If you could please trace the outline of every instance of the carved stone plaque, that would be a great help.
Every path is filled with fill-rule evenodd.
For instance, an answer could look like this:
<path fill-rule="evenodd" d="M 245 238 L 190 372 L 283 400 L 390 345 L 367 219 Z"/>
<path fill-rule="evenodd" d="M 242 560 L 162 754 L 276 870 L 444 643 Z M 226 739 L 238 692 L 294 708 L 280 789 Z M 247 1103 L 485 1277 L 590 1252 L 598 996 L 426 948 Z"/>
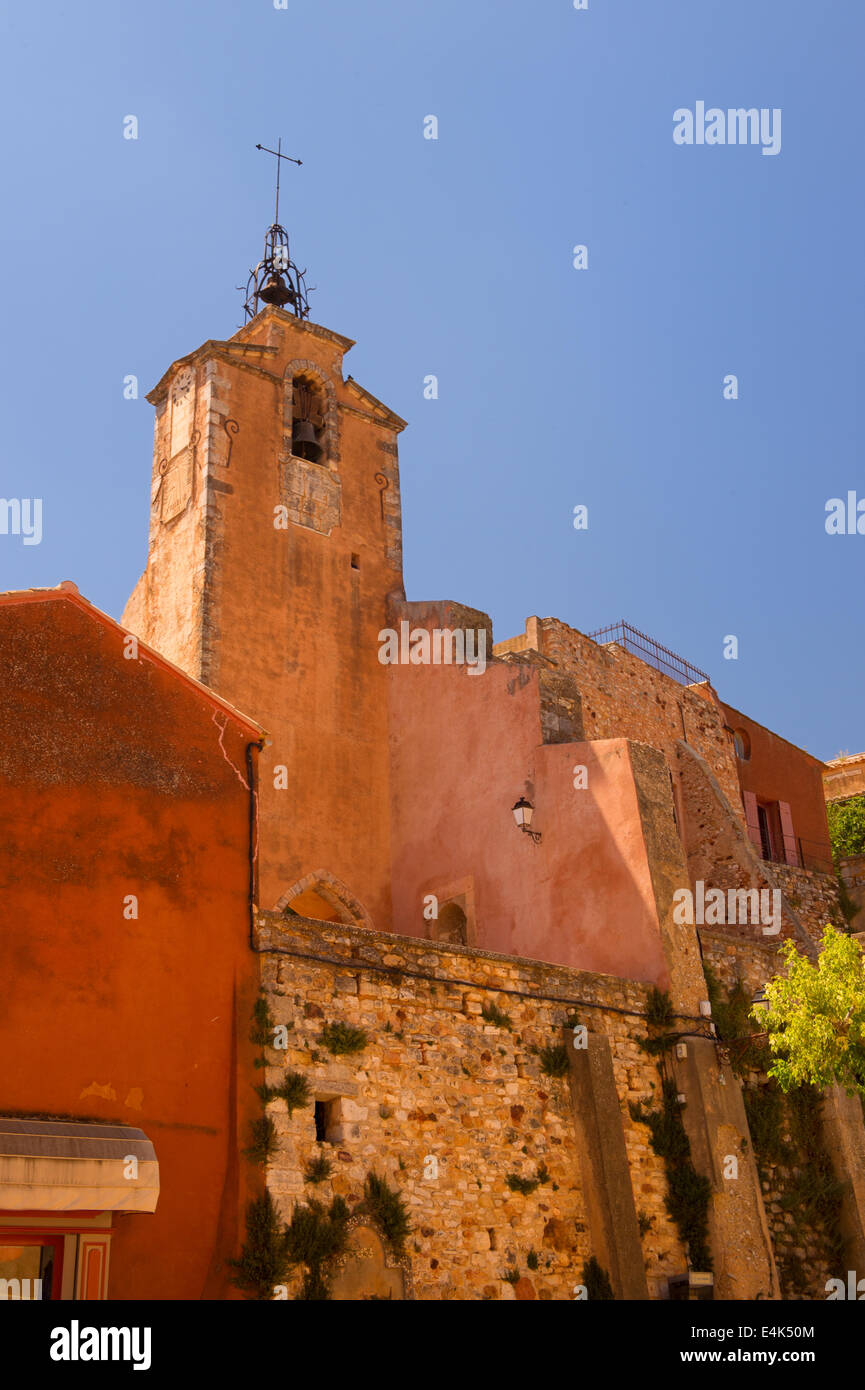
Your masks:
<path fill-rule="evenodd" d="M 341 522 L 341 483 L 335 474 L 321 465 L 292 456 L 280 464 L 280 500 L 287 510 L 289 518 L 297 524 L 327 535 Z"/>
<path fill-rule="evenodd" d="M 171 459 L 163 476 L 161 495 L 161 520 L 166 523 L 184 510 L 192 493 L 192 480 L 193 460 L 191 447 L 188 446 Z"/>

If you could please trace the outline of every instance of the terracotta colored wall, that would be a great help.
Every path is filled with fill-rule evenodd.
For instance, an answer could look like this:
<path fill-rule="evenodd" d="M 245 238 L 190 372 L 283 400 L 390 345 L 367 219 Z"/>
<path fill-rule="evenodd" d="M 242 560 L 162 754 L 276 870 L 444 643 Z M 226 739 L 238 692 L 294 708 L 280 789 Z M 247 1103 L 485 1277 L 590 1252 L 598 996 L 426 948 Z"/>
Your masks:
<path fill-rule="evenodd" d="M 813 859 L 822 861 L 827 871 L 832 862 L 825 806 L 825 797 L 822 777 L 823 765 L 806 752 L 798 748 L 730 706 L 722 705 L 728 722 L 732 729 L 743 728 L 750 739 L 750 758 L 746 761 L 737 758 L 736 763 L 741 790 L 753 792 L 759 799 L 790 804 L 794 835 L 802 838 L 805 867 Z"/>
<path fill-rule="evenodd" d="M 541 745 L 538 671 L 496 661 L 480 677 L 446 666 L 389 667 L 393 757 L 394 931 L 419 937 L 429 932 L 422 912 L 424 894 L 448 895 L 448 887 L 468 879 L 474 895 L 478 947 L 651 982 L 667 979 L 628 746 L 624 740 Z M 538 845 L 516 828 L 511 808 L 522 793 L 535 804 L 535 825 L 544 838 Z M 588 768 L 588 789 L 575 790 L 572 771 L 578 763 Z"/>
<path fill-rule="evenodd" d="M 270 908 L 303 877 L 323 869 L 344 884 L 382 928 L 390 922 L 390 864 L 385 670 L 378 661 L 378 632 L 384 627 L 387 595 L 402 588 L 399 540 L 399 495 L 395 426 L 341 377 L 345 340 L 274 311 L 265 313 L 230 340 L 234 359 L 193 361 L 199 404 L 195 480 L 189 510 L 176 522 L 152 524 L 150 569 L 130 602 L 125 619 L 159 650 L 186 662 L 195 644 L 177 636 L 178 588 L 195 604 L 202 601 L 192 581 L 197 568 L 207 567 L 196 675 L 265 727 L 272 740 L 261 759 L 261 905 Z M 338 406 L 338 477 L 341 484 L 341 520 L 328 534 L 290 520 L 287 530 L 274 528 L 274 508 L 283 501 L 280 482 L 284 458 L 284 372 L 297 359 L 314 362 L 330 379 Z M 157 453 L 166 451 L 172 390 L 160 408 Z M 288 768 L 288 787 L 275 790 L 273 768 Z M 226 418 L 236 425 L 228 467 Z M 384 504 L 377 475 L 388 479 Z"/>
<path fill-rule="evenodd" d="M 156 1213 L 115 1217 L 109 1298 L 190 1298 L 226 1296 L 225 1257 L 237 1251 L 238 1219 L 247 1199 L 248 1168 L 239 1157 L 238 1128 L 258 1112 L 248 1028 L 257 989 L 256 959 L 249 946 L 248 792 L 243 784 L 245 747 L 252 737 L 176 674 L 148 660 L 123 660 L 121 634 L 74 601 L 56 596 L 45 601 L 0 601 L 0 830 L 4 852 L 0 860 L 0 978 L 4 983 L 0 1027 L 0 1113 L 23 1112 L 107 1119 L 142 1128 L 156 1146 L 162 1188 Z M 124 897 L 138 896 L 138 920 L 123 919 Z"/>

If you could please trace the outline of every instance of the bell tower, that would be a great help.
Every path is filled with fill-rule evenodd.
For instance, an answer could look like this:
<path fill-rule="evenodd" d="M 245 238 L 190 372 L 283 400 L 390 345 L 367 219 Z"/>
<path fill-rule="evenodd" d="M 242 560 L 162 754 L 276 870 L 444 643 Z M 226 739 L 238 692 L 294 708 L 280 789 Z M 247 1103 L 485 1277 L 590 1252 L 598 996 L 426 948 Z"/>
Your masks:
<path fill-rule="evenodd" d="M 406 423 L 343 371 L 343 358 L 354 342 L 310 321 L 303 278 L 291 261 L 286 237 L 277 222 L 268 231 L 264 259 L 251 275 L 246 324 L 228 340 L 211 340 L 174 362 L 148 397 L 156 409 L 148 563 L 125 609 L 123 625 L 265 727 L 271 740 L 256 760 L 259 797 L 258 900 L 262 908 L 291 905 L 302 914 L 390 927 L 390 823 L 386 667 L 379 662 L 379 631 L 387 626 L 388 596 L 403 597 L 397 438 Z"/>

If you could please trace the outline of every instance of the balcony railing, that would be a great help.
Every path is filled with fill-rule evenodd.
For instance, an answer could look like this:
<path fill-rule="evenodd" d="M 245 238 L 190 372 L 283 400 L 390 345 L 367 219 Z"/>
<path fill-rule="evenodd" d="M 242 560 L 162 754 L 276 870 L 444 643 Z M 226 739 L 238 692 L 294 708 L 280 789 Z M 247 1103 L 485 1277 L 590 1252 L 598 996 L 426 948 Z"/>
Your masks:
<path fill-rule="evenodd" d="M 825 844 L 796 836 L 797 861 L 790 864 L 785 848 L 763 842 L 761 857 L 766 861 L 826 874 L 834 875 L 835 871 L 832 859 L 828 854 Z"/>
<path fill-rule="evenodd" d="M 623 620 L 587 635 L 598 644 L 614 643 L 683 685 L 688 685 L 709 682 L 710 676 Z"/>

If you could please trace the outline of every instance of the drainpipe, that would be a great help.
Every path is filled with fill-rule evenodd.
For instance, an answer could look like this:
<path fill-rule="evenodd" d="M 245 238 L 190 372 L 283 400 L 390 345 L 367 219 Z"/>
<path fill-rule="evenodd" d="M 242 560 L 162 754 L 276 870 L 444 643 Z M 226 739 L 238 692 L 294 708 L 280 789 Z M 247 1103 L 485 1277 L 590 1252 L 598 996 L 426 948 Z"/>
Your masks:
<path fill-rule="evenodd" d="M 258 793 L 256 783 L 256 761 L 253 756 L 253 750 L 260 751 L 271 742 L 265 738 L 251 742 L 246 747 L 247 784 L 249 791 L 249 888 L 248 892 L 250 948 L 255 950 L 255 914 L 258 891 Z"/>

